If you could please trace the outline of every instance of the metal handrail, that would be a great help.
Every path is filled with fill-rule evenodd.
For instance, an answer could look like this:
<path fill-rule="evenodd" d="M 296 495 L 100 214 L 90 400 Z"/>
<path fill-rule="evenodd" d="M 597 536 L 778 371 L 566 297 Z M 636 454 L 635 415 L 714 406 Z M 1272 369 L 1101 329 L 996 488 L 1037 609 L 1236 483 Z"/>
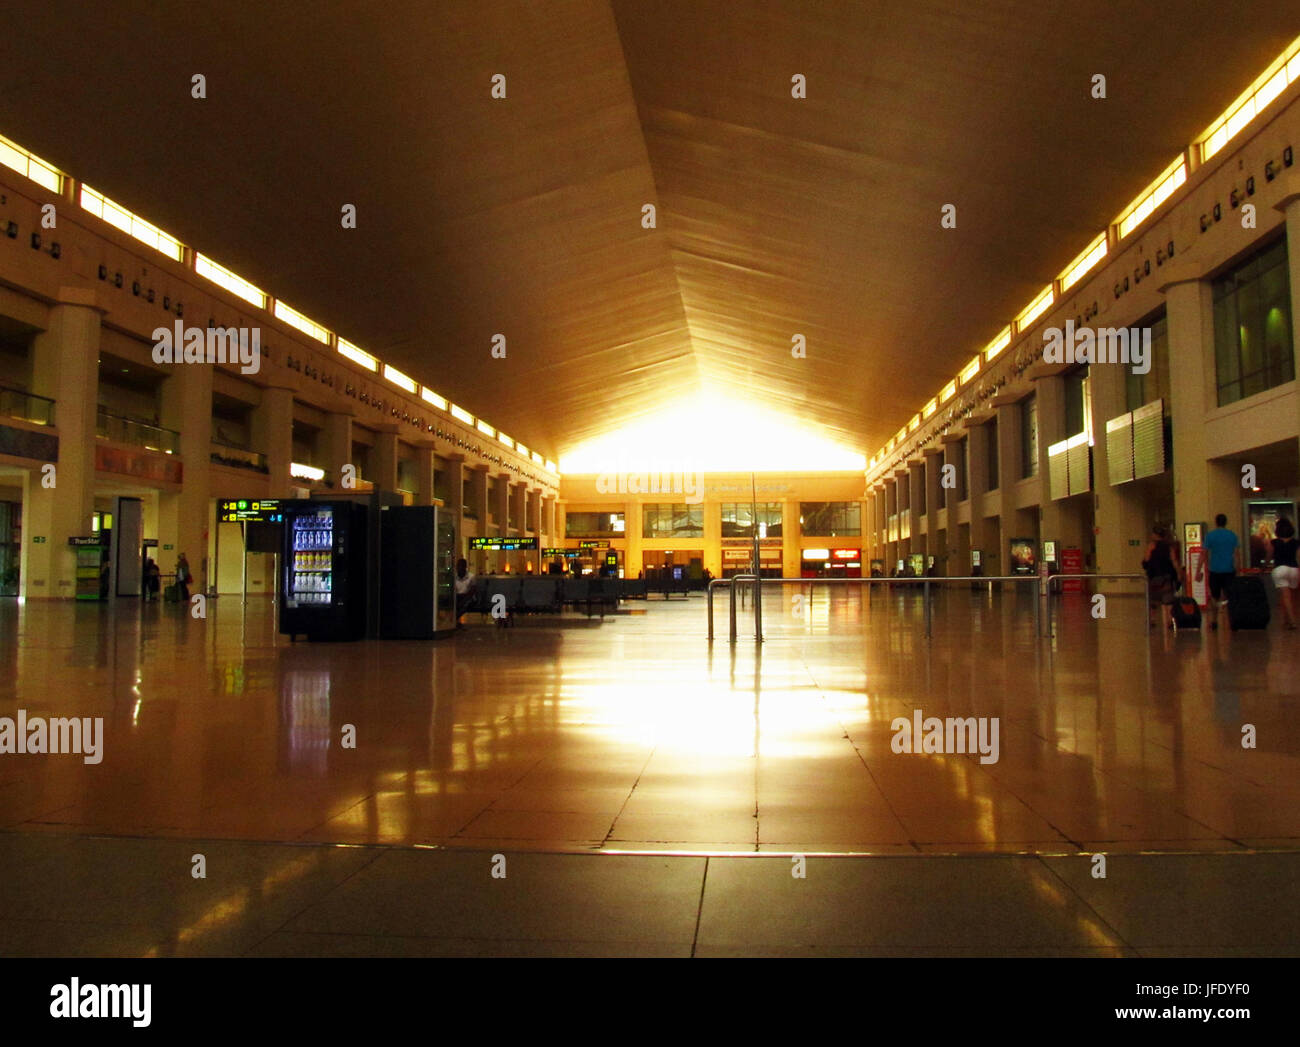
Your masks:
<path fill-rule="evenodd" d="M 930 584 L 958 582 L 1009 582 L 1019 584 L 1031 583 L 1041 588 L 1034 601 L 1034 635 L 1039 636 L 1042 618 L 1040 604 L 1048 589 L 1040 575 L 988 576 L 904 577 L 884 578 L 799 578 L 773 577 L 764 578 L 751 574 L 737 574 L 728 579 L 715 579 L 709 585 L 737 582 L 755 582 L 757 595 L 762 584 L 790 584 L 811 585 L 816 584 L 887 585 L 922 585 L 925 614 L 925 638 L 932 639 L 932 615 L 930 595 Z M 730 586 L 730 611 L 731 623 L 729 642 L 736 642 L 735 612 L 735 586 Z M 761 623 L 761 611 L 756 605 L 756 642 L 762 642 Z M 709 639 L 712 640 L 712 610 L 710 597 L 710 620 Z M 1087 577 L 1080 575 L 1072 575 L 1069 577 Z"/>
<path fill-rule="evenodd" d="M 1144 573 L 1093 573 L 1089 574 L 1058 574 L 1049 576 L 1047 584 L 1047 591 L 1049 598 L 1052 594 L 1051 589 L 1053 581 L 1060 580 L 1091 578 L 1109 580 L 1141 580 L 1143 584 L 1146 603 L 1146 607 L 1150 608 L 1150 578 Z M 1044 636 L 1048 638 L 1054 638 L 1055 634 L 1050 598 L 1044 624 Z"/>

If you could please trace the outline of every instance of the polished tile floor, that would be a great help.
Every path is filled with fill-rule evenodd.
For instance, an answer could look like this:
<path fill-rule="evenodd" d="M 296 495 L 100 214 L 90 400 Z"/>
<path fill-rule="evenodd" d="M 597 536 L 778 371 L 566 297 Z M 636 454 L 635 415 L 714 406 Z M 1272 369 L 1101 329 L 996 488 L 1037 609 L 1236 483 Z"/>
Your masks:
<path fill-rule="evenodd" d="M 934 641 L 923 638 L 920 598 L 899 593 L 767 596 L 764 644 L 725 642 L 726 603 L 719 601 L 720 640 L 706 642 L 703 599 L 630 605 L 616 616 L 525 619 L 509 630 L 480 623 L 444 643 L 287 644 L 265 602 L 212 601 L 205 621 L 168 606 L 0 605 L 0 717 L 103 716 L 104 760 L 92 766 L 70 755 L 0 754 L 0 955 L 1300 955 L 1300 702 L 1300 637 L 1287 633 L 1146 634 L 1140 605 L 1114 598 L 1103 622 L 1067 601 L 1053 640 L 1036 640 L 1029 600 L 953 590 L 936 601 Z M 999 718 L 999 756 L 894 753 L 891 721 L 922 714 Z M 1094 851 L 1107 852 L 1107 878 L 1093 877 Z M 792 877 L 792 854 L 807 854 L 807 877 Z M 505 879 L 491 876 L 495 853 L 509 863 Z M 206 878 L 191 876 L 194 854 L 204 854 Z M 1242 748 L 1243 725 L 1254 728 L 1255 748 Z"/>
<path fill-rule="evenodd" d="M 364 846 L 304 845 L 0 832 L 0 956 L 288 956 L 1079 956 L 1300 956 L 1300 865 L 1294 852 L 1112 856 L 1105 879 L 1093 879 L 1090 858 L 1006 855 L 809 857 L 798 879 L 790 858 L 759 854 L 718 856 L 519 853 Z M 205 878 L 190 875 L 196 853 L 205 858 Z"/>
<path fill-rule="evenodd" d="M 525 619 L 509 630 L 480 624 L 442 643 L 290 644 L 276 634 L 268 602 L 211 601 L 207 620 L 193 620 L 171 605 L 0 604 L 0 716 L 97 716 L 105 719 L 104 759 L 95 766 L 65 755 L 0 755 L 0 830 L 533 849 L 928 853 L 1289 849 L 1300 843 L 1300 636 L 1285 632 L 1144 634 L 1139 606 L 1113 597 L 1109 619 L 1094 622 L 1082 604 L 1065 604 L 1054 640 L 1035 641 L 1028 600 L 951 591 L 937 603 L 933 642 L 921 634 L 919 597 L 881 592 L 871 599 L 821 590 L 797 613 L 786 595 L 765 600 L 766 644 L 725 642 L 726 600 L 719 600 L 720 640 L 706 642 L 703 600 L 635 603 L 618 616 Z M 920 708 L 925 715 L 999 718 L 999 757 L 894 753 L 891 722 Z M 1246 724 L 1253 725 L 1257 747 L 1242 748 Z"/>

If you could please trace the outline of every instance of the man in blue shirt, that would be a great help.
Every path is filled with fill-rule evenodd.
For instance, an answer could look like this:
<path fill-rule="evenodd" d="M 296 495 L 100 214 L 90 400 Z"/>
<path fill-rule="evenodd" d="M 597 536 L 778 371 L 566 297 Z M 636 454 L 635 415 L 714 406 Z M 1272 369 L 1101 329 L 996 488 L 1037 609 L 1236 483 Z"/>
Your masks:
<path fill-rule="evenodd" d="M 1228 528 L 1226 515 L 1218 514 L 1215 519 L 1216 528 L 1205 536 L 1200 560 L 1197 567 L 1196 580 L 1201 582 L 1208 567 L 1210 596 L 1208 607 L 1211 629 L 1217 629 L 1219 602 L 1226 598 L 1228 588 L 1236 573 L 1237 552 L 1239 544 L 1238 536 Z"/>

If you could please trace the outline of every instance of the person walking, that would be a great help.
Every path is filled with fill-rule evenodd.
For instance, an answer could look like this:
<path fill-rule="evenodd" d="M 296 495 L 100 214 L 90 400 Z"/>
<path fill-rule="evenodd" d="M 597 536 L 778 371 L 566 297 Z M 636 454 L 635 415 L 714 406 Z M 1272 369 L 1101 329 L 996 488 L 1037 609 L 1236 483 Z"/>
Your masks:
<path fill-rule="evenodd" d="M 1215 516 L 1215 528 L 1205 537 L 1195 576 L 1197 582 L 1203 581 L 1207 572 L 1209 593 L 1208 606 L 1210 629 L 1217 629 L 1220 608 L 1227 599 L 1229 588 L 1236 574 L 1239 540 L 1237 534 L 1227 527 L 1227 516 L 1221 513 Z"/>
<path fill-rule="evenodd" d="M 1167 528 L 1157 525 L 1153 529 L 1142 565 L 1147 576 L 1150 599 L 1149 610 L 1155 612 L 1150 623 L 1152 629 L 1158 628 L 1158 618 L 1163 617 L 1168 628 L 1173 628 L 1172 608 L 1181 579 L 1180 571 L 1173 544 L 1169 539 Z M 1164 607 L 1163 615 L 1156 609 Z"/>
<path fill-rule="evenodd" d="M 476 589 L 476 576 L 469 571 L 466 558 L 459 558 L 456 564 L 455 573 L 456 616 L 456 629 L 465 629 L 464 616 L 471 609 Z"/>
<path fill-rule="evenodd" d="M 1297 565 L 1297 542 L 1295 526 L 1286 517 L 1278 517 L 1274 531 L 1276 537 L 1272 541 L 1274 565 L 1272 576 L 1275 586 L 1279 592 L 1284 619 L 1284 628 L 1293 630 L 1297 628 L 1295 609 L 1295 591 L 1300 582 L 1300 569 Z"/>
<path fill-rule="evenodd" d="M 181 602 L 188 602 L 190 594 L 189 587 L 192 581 L 192 575 L 186 555 L 183 551 L 179 556 L 176 569 L 176 584 Z"/>
<path fill-rule="evenodd" d="M 157 599 L 159 594 L 160 570 L 155 560 L 151 557 L 147 557 L 144 569 L 144 596 L 146 601 L 153 601 Z"/>

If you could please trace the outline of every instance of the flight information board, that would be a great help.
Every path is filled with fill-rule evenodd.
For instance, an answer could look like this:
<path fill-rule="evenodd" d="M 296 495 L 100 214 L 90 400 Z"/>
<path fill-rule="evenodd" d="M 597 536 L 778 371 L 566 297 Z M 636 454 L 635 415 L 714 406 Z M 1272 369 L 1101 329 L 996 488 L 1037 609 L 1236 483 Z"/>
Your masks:
<path fill-rule="evenodd" d="M 282 523 L 285 518 L 278 499 L 241 500 L 222 500 L 219 504 L 219 522 L 241 522 Z"/>
<path fill-rule="evenodd" d="M 536 537 L 525 538 L 521 537 L 512 538 L 487 536 L 470 538 L 470 547 L 475 550 L 504 551 L 535 550 L 538 546 L 538 541 Z"/>

